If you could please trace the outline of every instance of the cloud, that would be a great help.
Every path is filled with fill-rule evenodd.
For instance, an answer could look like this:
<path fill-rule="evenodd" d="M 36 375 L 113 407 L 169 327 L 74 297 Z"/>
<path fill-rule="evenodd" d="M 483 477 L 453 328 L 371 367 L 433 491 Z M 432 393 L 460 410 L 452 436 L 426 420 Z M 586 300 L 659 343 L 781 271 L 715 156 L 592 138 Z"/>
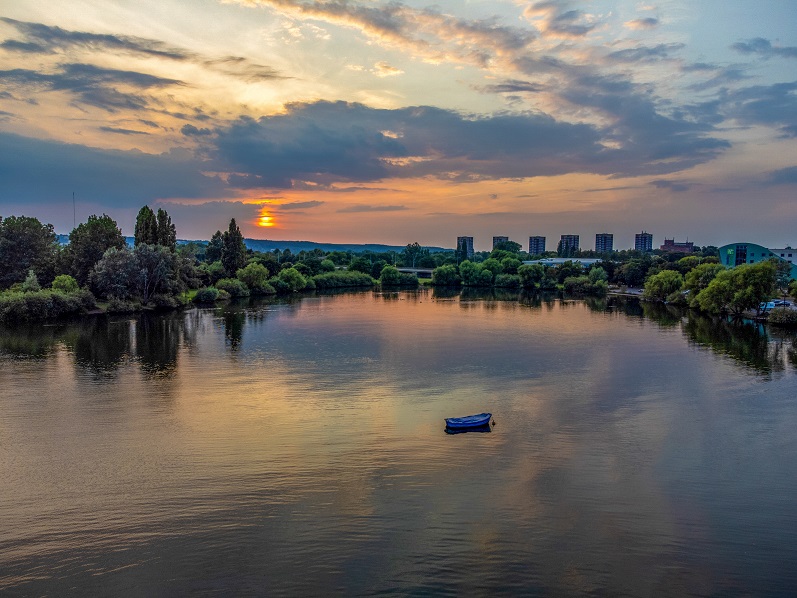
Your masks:
<path fill-rule="evenodd" d="M 744 80 L 752 78 L 745 73 L 744 69 L 736 66 L 731 66 L 720 68 L 714 76 L 689 86 L 689 90 L 702 91 L 717 87 L 722 87 L 732 85 Z"/>
<path fill-rule="evenodd" d="M 337 210 L 338 213 L 353 213 L 376 212 L 387 212 L 402 211 L 410 209 L 402 205 L 369 205 L 361 204 L 345 207 Z"/>
<path fill-rule="evenodd" d="M 213 132 L 208 128 L 198 128 L 191 124 L 185 124 L 181 129 L 181 133 L 186 136 L 207 136 L 212 135 Z"/>
<path fill-rule="evenodd" d="M 8 50 L 26 53 L 35 53 L 50 54 L 76 47 L 97 51 L 124 52 L 178 60 L 185 60 L 193 56 L 186 51 L 170 47 L 160 41 L 129 36 L 98 34 L 65 30 L 59 27 L 48 26 L 43 24 L 19 21 L 8 18 L 0 18 L 4 22 L 12 26 L 25 37 L 26 41 L 6 40 L 0 46 Z"/>
<path fill-rule="evenodd" d="M 659 189 L 666 189 L 676 193 L 680 193 L 688 191 L 692 186 L 691 184 L 681 182 L 659 179 L 657 180 L 652 180 L 649 184 Z"/>
<path fill-rule="evenodd" d="M 770 172 L 768 178 L 769 182 L 776 185 L 785 184 L 797 184 L 797 166 L 793 166 Z"/>
<path fill-rule="evenodd" d="M 100 126 L 99 129 L 103 131 L 113 133 L 125 135 L 150 135 L 150 133 L 143 131 L 122 128 L 118 128 L 109 126 Z"/>
<path fill-rule="evenodd" d="M 774 56 L 790 58 L 797 58 L 797 47 L 789 47 L 773 46 L 769 40 L 760 37 L 741 42 L 733 43 L 730 48 L 743 54 L 757 54 L 766 58 Z"/>
<path fill-rule="evenodd" d="M 737 120 L 740 124 L 773 126 L 780 128 L 782 136 L 787 138 L 794 136 L 797 120 L 797 81 L 775 84 L 768 86 L 752 86 L 723 94 L 720 99 L 720 109 L 725 117 Z"/>
<path fill-rule="evenodd" d="M 324 204 L 324 201 L 314 200 L 309 201 L 293 202 L 280 204 L 276 204 L 268 207 L 281 210 L 298 210 L 312 208 L 320 206 Z"/>
<path fill-rule="evenodd" d="M 672 43 L 668 44 L 660 44 L 650 47 L 644 46 L 616 51 L 607 55 L 608 60 L 614 62 L 632 63 L 635 62 L 649 62 L 667 59 L 672 52 L 677 51 L 685 47 L 683 43 Z"/>
<path fill-rule="evenodd" d="M 379 77 L 384 77 L 395 76 L 399 75 L 404 74 L 404 71 L 398 68 L 394 67 L 390 65 L 386 62 L 382 61 L 375 64 L 372 72 Z"/>
<path fill-rule="evenodd" d="M 311 18 L 353 28 L 370 38 L 386 44 L 413 51 L 414 55 L 435 61 L 459 61 L 485 66 L 496 58 L 524 49 L 535 39 L 534 33 L 526 29 L 502 25 L 495 19 L 472 20 L 459 18 L 430 8 L 417 9 L 397 1 L 382 5 L 352 2 L 344 0 L 238 0 L 240 4 L 270 6 L 295 18 Z"/>
<path fill-rule="evenodd" d="M 16 69 L 0 71 L 0 81 L 28 90 L 65 91 L 74 95 L 78 103 L 97 107 L 112 113 L 122 109 L 138 110 L 145 109 L 149 103 L 149 98 L 138 94 L 119 91 L 116 86 L 132 88 L 139 90 L 149 90 L 184 85 L 181 81 L 159 77 L 140 72 L 101 68 L 90 64 L 73 63 L 60 65 L 55 72 L 45 73 L 24 69 Z"/>
<path fill-rule="evenodd" d="M 289 78 L 272 68 L 264 65 L 253 63 L 244 57 L 234 56 L 228 56 L 220 58 L 204 60 L 203 64 L 212 69 L 239 78 L 248 82 L 255 82 Z"/>
<path fill-rule="evenodd" d="M 427 106 L 389 110 L 342 102 L 289 103 L 284 113 L 255 119 L 243 117 L 227 127 L 219 127 L 209 154 L 220 171 L 240 173 L 229 177 L 229 184 L 240 187 L 292 187 L 306 181 L 326 186 L 341 182 L 361 182 L 425 176 L 454 181 L 550 176 L 575 172 L 615 175 L 668 174 L 712 159 L 728 146 L 728 142 L 708 136 L 709 125 L 658 115 L 651 100 L 632 95 L 622 80 L 587 80 L 571 91 L 573 102 L 600 110 L 611 123 L 605 127 L 561 122 L 540 113 L 502 114 L 478 117 Z M 386 136 L 385 130 L 398 133 Z"/>
<path fill-rule="evenodd" d="M 570 8 L 573 2 L 562 0 L 546 0 L 532 5 L 524 9 L 524 15 L 533 21 L 546 37 L 577 38 L 586 37 L 597 25 L 582 11 Z"/>
<path fill-rule="evenodd" d="M 651 17 L 646 18 L 642 18 L 628 21 L 624 23 L 624 27 L 634 30 L 650 30 L 656 28 L 660 23 L 659 19 Z"/>
<path fill-rule="evenodd" d="M 119 207 L 138 206 L 164 198 L 174 197 L 195 198 L 220 196 L 226 193 L 222 180 L 201 174 L 205 165 L 188 152 L 176 150 L 156 155 L 133 150 L 129 151 L 106 150 L 78 145 L 28 138 L 8 133 L 0 133 L 0 196 L 6 200 L 37 205 L 59 202 L 74 191 L 86 201 Z"/>
<path fill-rule="evenodd" d="M 533 93 L 538 93 L 546 90 L 546 86 L 540 84 L 522 80 L 510 79 L 498 84 L 488 85 L 475 88 L 485 93 L 522 93 L 526 92 Z"/>

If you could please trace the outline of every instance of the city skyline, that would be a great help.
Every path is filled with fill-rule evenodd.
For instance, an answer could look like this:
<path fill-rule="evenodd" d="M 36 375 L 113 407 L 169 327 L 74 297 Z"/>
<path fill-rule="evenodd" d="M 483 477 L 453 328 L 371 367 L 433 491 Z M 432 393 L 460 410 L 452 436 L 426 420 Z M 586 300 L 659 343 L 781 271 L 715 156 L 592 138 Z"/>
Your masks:
<path fill-rule="evenodd" d="M 774 0 L 768 3 L 670 0 L 645 4 L 630 0 L 578 2 L 564 0 L 449 3 L 298 0 L 197 0 L 189 4 L 171 0 L 70 0 L 60 3 L 14 2 L 0 10 L 0 216 L 31 215 L 65 233 L 92 214 L 108 213 L 130 236 L 137 211 L 144 205 L 168 210 L 182 238 L 206 239 L 235 218 L 247 238 L 447 246 L 464 231 L 476 239 L 477 250 L 487 250 L 496 231 L 523 245 L 530 234 L 557 240 L 563 230 L 588 238 L 608 229 L 622 248 L 645 226 L 663 238 L 690 239 L 703 246 L 742 241 L 777 247 L 793 244 L 797 209 L 797 39 L 792 2 Z"/>

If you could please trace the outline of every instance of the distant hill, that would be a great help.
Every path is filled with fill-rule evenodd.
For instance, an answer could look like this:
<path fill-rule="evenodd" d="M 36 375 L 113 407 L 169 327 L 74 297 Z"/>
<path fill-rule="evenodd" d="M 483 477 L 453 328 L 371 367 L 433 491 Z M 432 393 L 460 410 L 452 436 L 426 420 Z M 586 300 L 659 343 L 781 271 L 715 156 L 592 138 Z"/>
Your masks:
<path fill-rule="evenodd" d="M 308 251 L 318 248 L 325 252 L 340 251 L 365 252 L 363 251 L 378 252 L 402 251 L 406 246 L 397 246 L 378 244 L 347 244 L 319 243 L 308 241 L 276 241 L 245 238 L 246 247 L 254 251 L 268 252 L 278 248 L 281 252 L 288 248 L 293 253 L 297 253 L 303 250 Z M 65 245 L 70 241 L 68 235 L 58 234 L 58 240 L 60 244 Z M 425 248 L 432 252 L 453 251 L 446 248 L 429 246 Z M 206 244 L 208 240 L 177 240 L 178 245 L 192 242 Z M 125 237 L 128 246 L 132 247 L 134 243 L 134 237 Z"/>

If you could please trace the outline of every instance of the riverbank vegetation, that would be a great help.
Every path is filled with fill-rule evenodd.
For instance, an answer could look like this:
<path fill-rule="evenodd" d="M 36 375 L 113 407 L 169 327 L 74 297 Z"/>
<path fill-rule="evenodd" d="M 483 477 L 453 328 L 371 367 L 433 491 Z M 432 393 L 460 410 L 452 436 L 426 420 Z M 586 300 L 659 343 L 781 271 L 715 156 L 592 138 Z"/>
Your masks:
<path fill-rule="evenodd" d="M 123 312 L 180 307 L 194 302 L 204 304 L 240 297 L 278 295 L 346 288 L 416 288 L 419 284 L 417 271 L 432 273 L 429 284 L 437 288 L 491 289 L 497 292 L 561 292 L 576 296 L 602 296 L 611 288 L 644 288 L 645 299 L 687 306 L 710 313 L 742 313 L 755 309 L 776 292 L 797 296 L 797 284 L 789 281 L 788 272 L 775 262 L 745 265 L 727 271 L 719 262 L 716 247 L 706 247 L 692 255 L 661 252 L 620 251 L 609 253 L 581 252 L 556 265 L 528 262 L 557 254 L 552 252 L 532 257 L 512 241 L 500 243 L 491 251 L 465 255 L 463 251 L 432 251 L 413 242 L 400 251 L 364 252 L 311 250 L 294 253 L 289 249 L 260 252 L 247 249 L 238 225 L 233 218 L 224 231 L 218 229 L 207 242 L 177 242 L 177 230 L 166 210 L 143 206 L 136 217 L 133 239 L 125 239 L 117 223 L 107 215 L 92 215 L 68 234 L 68 244 L 60 244 L 52 226 L 26 216 L 0 217 L 0 321 L 37 320 L 96 311 Z M 584 267 L 578 258 L 598 258 L 597 263 Z"/>

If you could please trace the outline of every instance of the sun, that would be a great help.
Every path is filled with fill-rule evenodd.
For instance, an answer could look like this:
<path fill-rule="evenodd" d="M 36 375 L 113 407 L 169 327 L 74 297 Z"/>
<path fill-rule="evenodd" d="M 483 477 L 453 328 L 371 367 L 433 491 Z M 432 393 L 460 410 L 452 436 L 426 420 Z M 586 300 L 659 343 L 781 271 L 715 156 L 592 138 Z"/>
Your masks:
<path fill-rule="evenodd" d="M 260 227 L 271 227 L 275 226 L 274 217 L 266 213 L 264 213 L 257 219 L 257 225 Z"/>

